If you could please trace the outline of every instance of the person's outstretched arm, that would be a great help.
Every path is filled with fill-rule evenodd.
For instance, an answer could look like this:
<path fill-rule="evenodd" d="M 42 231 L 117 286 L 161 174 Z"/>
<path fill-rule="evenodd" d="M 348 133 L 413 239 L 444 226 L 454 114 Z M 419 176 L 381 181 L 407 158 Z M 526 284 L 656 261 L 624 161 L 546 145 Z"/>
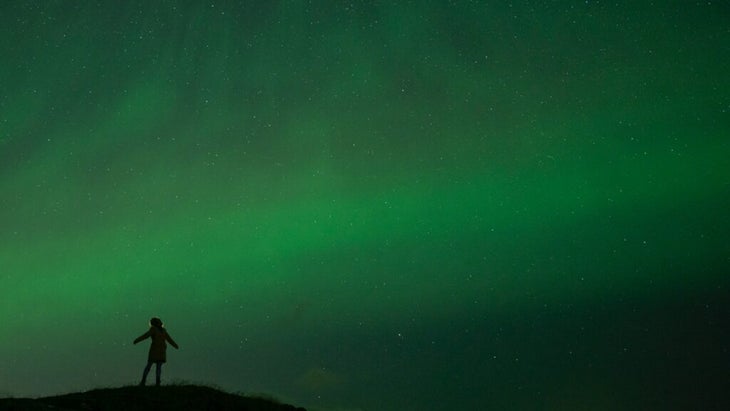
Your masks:
<path fill-rule="evenodd" d="M 147 332 L 142 335 L 138 337 L 134 340 L 133 344 L 136 344 L 141 341 L 151 336 L 149 329 Z"/>
<path fill-rule="evenodd" d="M 178 345 L 172 338 L 169 334 L 170 333 L 165 332 L 165 337 L 168 342 L 176 349 L 180 349 Z"/>

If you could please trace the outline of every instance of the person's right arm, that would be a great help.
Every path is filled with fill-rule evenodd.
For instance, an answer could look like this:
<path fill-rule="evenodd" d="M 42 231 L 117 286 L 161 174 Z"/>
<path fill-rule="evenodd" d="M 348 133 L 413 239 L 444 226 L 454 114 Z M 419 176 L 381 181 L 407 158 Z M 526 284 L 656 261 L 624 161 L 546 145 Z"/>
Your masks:
<path fill-rule="evenodd" d="M 165 333 L 165 337 L 168 342 L 176 349 L 180 349 L 178 345 L 166 331 Z"/>

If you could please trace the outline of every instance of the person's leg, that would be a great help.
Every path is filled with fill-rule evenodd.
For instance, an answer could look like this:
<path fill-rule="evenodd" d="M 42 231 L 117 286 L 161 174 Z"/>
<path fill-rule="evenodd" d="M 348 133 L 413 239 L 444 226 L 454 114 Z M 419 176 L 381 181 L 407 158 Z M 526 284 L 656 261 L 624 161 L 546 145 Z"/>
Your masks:
<path fill-rule="evenodd" d="M 152 364 L 152 362 L 148 362 L 144 369 L 142 379 L 139 385 L 143 387 L 146 383 L 147 376 L 151 368 Z"/>
<path fill-rule="evenodd" d="M 157 362 L 156 365 L 156 385 L 159 386 L 161 381 L 161 370 L 163 363 L 161 362 Z"/>

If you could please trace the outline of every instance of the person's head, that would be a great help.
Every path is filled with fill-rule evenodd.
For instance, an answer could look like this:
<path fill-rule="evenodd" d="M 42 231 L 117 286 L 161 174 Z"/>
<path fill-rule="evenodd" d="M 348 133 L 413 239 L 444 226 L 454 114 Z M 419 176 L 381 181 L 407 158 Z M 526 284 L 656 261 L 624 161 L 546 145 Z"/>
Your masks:
<path fill-rule="evenodd" d="M 162 328 L 163 326 L 163 324 L 160 318 L 156 317 L 152 317 L 150 320 L 150 325 L 158 328 Z"/>

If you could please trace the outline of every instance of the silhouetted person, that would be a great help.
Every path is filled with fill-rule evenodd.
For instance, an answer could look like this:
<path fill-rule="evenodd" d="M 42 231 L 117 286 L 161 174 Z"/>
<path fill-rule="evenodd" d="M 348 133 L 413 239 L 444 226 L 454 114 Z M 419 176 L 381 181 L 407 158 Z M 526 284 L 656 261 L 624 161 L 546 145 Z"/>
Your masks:
<path fill-rule="evenodd" d="M 151 337 L 152 342 L 150 346 L 147 365 L 144 369 L 142 379 L 139 385 L 144 387 L 149 372 L 153 363 L 156 363 L 156 385 L 160 386 L 161 372 L 162 365 L 166 362 L 166 352 L 167 346 L 166 342 L 169 342 L 174 348 L 179 349 L 178 345 L 170 336 L 165 329 L 161 320 L 154 316 L 150 321 L 150 329 L 145 333 L 134 340 L 134 344 Z"/>

